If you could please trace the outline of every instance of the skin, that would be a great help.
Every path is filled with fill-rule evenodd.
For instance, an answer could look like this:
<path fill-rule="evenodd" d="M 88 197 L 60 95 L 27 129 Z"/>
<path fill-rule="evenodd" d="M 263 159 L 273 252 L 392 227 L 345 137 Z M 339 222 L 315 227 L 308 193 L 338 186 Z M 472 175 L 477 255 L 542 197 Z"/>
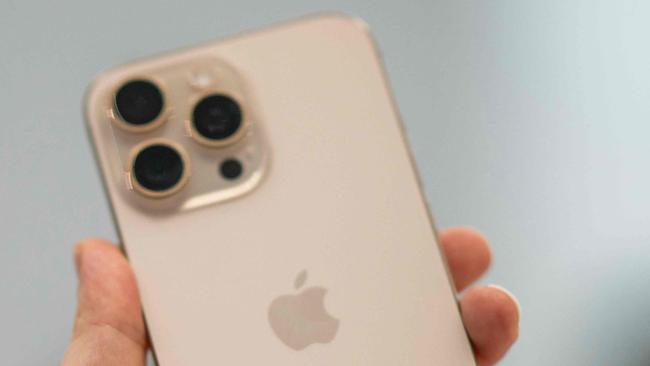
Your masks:
<path fill-rule="evenodd" d="M 149 345 L 142 316 L 138 291 L 133 273 L 121 251 L 114 245 L 102 239 L 84 239 L 75 248 L 75 262 L 79 279 L 78 304 L 72 339 L 63 360 L 62 366 L 144 366 Z M 491 256 L 489 245 L 485 238 L 475 231 L 464 228 L 450 228 L 439 233 L 441 245 L 448 262 L 452 277 L 458 291 L 466 290 L 460 302 L 460 307 L 466 328 L 471 339 L 479 366 L 491 366 L 498 362 L 517 339 L 519 326 L 519 308 L 515 299 L 506 291 L 494 286 L 478 286 L 466 289 L 482 276 L 490 266 Z"/>

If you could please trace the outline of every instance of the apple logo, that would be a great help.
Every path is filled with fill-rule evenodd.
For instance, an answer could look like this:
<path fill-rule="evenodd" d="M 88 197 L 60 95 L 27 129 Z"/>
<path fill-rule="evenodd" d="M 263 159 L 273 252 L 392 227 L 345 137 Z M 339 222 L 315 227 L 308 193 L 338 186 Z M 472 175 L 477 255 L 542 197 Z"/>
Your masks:
<path fill-rule="evenodd" d="M 280 296 L 271 303 L 268 313 L 268 319 L 271 327 L 279 339 L 290 348 L 299 351 L 315 343 L 330 343 L 336 336 L 339 326 L 339 320 L 329 315 L 324 306 L 324 301 L 327 290 L 322 287 L 310 287 L 297 294 Z M 307 279 L 307 272 L 303 270 L 297 277 L 294 284 L 295 290 L 301 290 Z"/>

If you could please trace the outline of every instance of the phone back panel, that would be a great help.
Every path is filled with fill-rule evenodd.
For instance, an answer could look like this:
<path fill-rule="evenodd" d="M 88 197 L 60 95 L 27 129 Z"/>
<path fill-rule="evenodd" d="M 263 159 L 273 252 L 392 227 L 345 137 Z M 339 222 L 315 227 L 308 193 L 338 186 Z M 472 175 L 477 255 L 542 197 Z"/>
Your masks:
<path fill-rule="evenodd" d="M 419 183 L 375 45 L 362 22 L 339 14 L 310 18 L 120 67 L 99 77 L 88 94 L 87 121 L 123 245 L 136 274 L 148 328 L 160 366 L 191 365 L 269 365 L 467 366 L 475 364 Z M 269 163 L 261 183 L 246 195 L 210 206 L 161 215 L 132 205 L 121 181 L 113 178 L 115 166 L 114 144 L 101 100 L 123 78 L 148 67 L 180 58 L 203 57 L 207 54 L 234 66 L 250 87 L 269 149 Z M 325 289 L 324 305 L 328 313 L 339 321 L 335 338 L 329 343 L 315 343 L 298 352 L 282 343 L 269 323 L 269 308 L 277 297 L 298 295 L 313 288 Z"/>

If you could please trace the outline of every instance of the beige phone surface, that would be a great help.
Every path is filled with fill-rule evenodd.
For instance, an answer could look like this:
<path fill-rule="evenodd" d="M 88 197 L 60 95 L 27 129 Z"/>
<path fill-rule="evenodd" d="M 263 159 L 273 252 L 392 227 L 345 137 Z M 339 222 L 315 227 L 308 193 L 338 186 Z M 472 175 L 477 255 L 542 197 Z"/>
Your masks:
<path fill-rule="evenodd" d="M 375 45 L 363 22 L 343 15 L 320 15 L 130 64 L 104 73 L 91 85 L 86 102 L 87 123 L 123 246 L 136 275 L 147 325 L 159 366 L 203 365 L 240 365 L 469 366 L 475 363 L 417 176 Z M 153 122 L 129 125 L 116 105 L 116 90 L 130 80 L 148 80 L 162 92 L 162 109 Z M 210 95 L 228 95 L 240 108 L 241 121 L 236 132 L 224 139 L 207 138 L 196 122 L 198 104 Z M 151 146 L 176 151 L 177 185 L 161 189 L 141 179 L 138 164 L 148 164 L 142 152 Z M 227 160 L 240 163 L 224 170 Z"/>

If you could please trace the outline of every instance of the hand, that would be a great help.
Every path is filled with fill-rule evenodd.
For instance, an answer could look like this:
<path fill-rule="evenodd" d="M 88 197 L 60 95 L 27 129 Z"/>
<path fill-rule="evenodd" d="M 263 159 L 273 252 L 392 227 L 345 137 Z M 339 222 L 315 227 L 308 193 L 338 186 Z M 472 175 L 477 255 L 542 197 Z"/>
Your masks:
<path fill-rule="evenodd" d="M 144 366 L 148 343 L 140 306 L 138 291 L 133 273 L 127 261 L 117 247 L 101 239 L 86 239 L 75 247 L 75 262 L 79 278 L 78 305 L 72 340 L 64 357 L 62 366 Z M 460 302 L 460 306 L 465 325 L 473 344 L 479 366 L 490 366 L 499 361 L 518 337 L 519 308 L 516 302 L 507 292 L 497 287 L 474 287 L 467 291 Z M 490 265 L 490 251 L 486 240 L 476 232 L 466 229 L 456 228 L 440 232 L 441 244 L 457 289 L 461 291 L 479 278 Z"/>

